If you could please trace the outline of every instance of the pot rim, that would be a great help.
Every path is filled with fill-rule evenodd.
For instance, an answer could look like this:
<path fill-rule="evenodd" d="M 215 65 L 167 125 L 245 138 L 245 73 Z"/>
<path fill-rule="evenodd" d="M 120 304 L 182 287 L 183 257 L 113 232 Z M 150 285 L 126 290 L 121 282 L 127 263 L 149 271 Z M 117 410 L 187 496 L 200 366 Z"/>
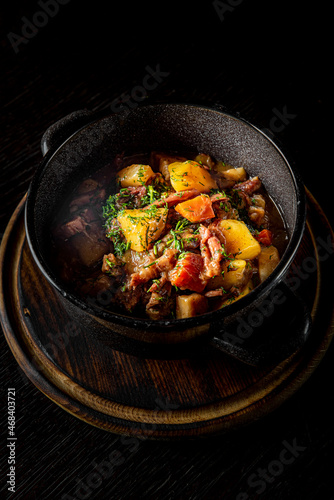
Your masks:
<path fill-rule="evenodd" d="M 180 103 L 170 103 L 146 104 L 139 108 L 166 107 L 185 107 L 203 109 L 218 113 L 243 123 L 253 129 L 267 140 L 283 159 L 288 168 L 295 189 L 297 202 L 295 227 L 292 233 L 285 250 L 278 265 L 266 280 L 257 286 L 239 301 L 234 302 L 220 309 L 189 318 L 164 320 L 152 320 L 145 318 L 133 317 L 107 310 L 84 301 L 68 290 L 64 284 L 60 281 L 45 260 L 39 248 L 35 231 L 34 220 L 34 202 L 39 182 L 51 160 L 63 146 L 84 129 L 112 116 L 112 113 L 94 114 L 89 121 L 67 137 L 61 144 L 48 151 L 37 168 L 28 190 L 25 208 L 25 228 L 28 245 L 35 262 L 46 279 L 64 298 L 86 313 L 108 322 L 132 328 L 139 328 L 147 330 L 186 329 L 205 324 L 218 322 L 229 316 L 234 314 L 262 298 L 283 280 L 294 258 L 303 236 L 306 220 L 306 196 L 303 182 L 299 172 L 286 151 L 282 152 L 282 146 L 275 136 L 275 141 L 254 124 L 243 118 L 221 109 L 202 104 Z M 134 111 L 138 111 L 138 106 Z M 131 110 L 128 114 L 132 114 Z"/>

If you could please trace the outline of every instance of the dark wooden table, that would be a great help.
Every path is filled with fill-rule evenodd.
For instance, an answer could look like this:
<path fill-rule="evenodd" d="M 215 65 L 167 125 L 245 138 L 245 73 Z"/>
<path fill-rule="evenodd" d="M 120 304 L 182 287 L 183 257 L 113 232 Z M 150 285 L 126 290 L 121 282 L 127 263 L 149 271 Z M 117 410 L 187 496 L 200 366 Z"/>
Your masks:
<path fill-rule="evenodd" d="M 325 131 L 329 106 L 324 88 L 329 76 L 329 51 L 324 26 L 330 14 L 328 8 L 300 2 L 292 13 L 289 1 L 272 2 L 243 0 L 156 3 L 149 7 L 138 2 L 117 7 L 113 3 L 70 0 L 4 2 L 0 8 L 1 38 L 1 87 L 0 200 L 0 230 L 2 234 L 13 211 L 26 191 L 35 169 L 41 159 L 40 140 L 45 129 L 56 120 L 77 109 L 116 111 L 118 106 L 134 107 L 142 102 L 175 101 L 223 105 L 276 136 L 290 152 L 304 177 L 305 183 L 320 203 L 333 224 L 333 168 Z M 41 394 L 19 368 L 5 340 L 1 334 L 1 471 L 1 498 L 34 499 L 206 499 L 334 499 L 332 475 L 334 453 L 334 345 L 329 349 L 319 367 L 299 391 L 276 411 L 262 420 L 219 437 L 183 442 L 158 442 L 114 435 L 90 426 L 68 414 Z M 16 492 L 11 497 L 8 492 L 7 397 L 7 388 L 16 389 Z"/>

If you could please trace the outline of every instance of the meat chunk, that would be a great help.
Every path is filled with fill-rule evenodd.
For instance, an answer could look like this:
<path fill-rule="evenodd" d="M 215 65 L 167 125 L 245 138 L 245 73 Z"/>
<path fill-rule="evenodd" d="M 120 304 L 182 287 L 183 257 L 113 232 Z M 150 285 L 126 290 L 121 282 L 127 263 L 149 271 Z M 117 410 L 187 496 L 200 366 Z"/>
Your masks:
<path fill-rule="evenodd" d="M 182 246 L 183 246 L 183 250 L 192 250 L 198 248 L 200 244 L 200 238 L 199 234 L 194 234 L 192 230 L 187 230 L 183 232 L 182 232 L 180 236 L 181 236 Z"/>
<path fill-rule="evenodd" d="M 211 298 L 212 297 L 222 296 L 223 294 L 224 293 L 222 288 L 220 288 L 213 290 L 209 290 L 209 291 L 205 293 L 205 297 Z"/>
<path fill-rule="evenodd" d="M 106 254 L 103 256 L 102 269 L 101 267 L 102 272 L 109 275 L 110 276 L 117 277 L 121 277 L 123 273 L 122 271 L 123 267 L 118 261 L 114 254 L 112 253 L 108 253 L 110 254 Z"/>
<path fill-rule="evenodd" d="M 89 303 L 94 296 L 93 303 L 98 303 L 95 301 L 100 301 L 100 305 L 104 305 L 105 306 L 111 303 L 113 299 L 112 286 L 113 288 L 113 279 L 105 274 L 101 273 L 77 283 L 78 289 L 78 293 L 87 299 Z"/>
<path fill-rule="evenodd" d="M 188 190 L 176 192 L 171 194 L 165 198 L 153 202 L 153 205 L 155 205 L 159 207 L 164 207 L 167 203 L 168 207 L 173 206 L 177 204 L 200 195 L 200 192 L 196 189 L 190 189 Z"/>
<path fill-rule="evenodd" d="M 91 178 L 87 178 L 89 179 L 86 179 L 79 185 L 77 189 L 77 193 L 82 194 L 86 193 L 90 193 L 94 191 L 99 187 L 100 187 L 99 183 L 95 180 Z"/>
<path fill-rule="evenodd" d="M 116 199 L 116 206 L 118 209 L 123 208 L 124 204 L 128 203 L 130 198 L 132 206 L 135 208 L 141 208 L 142 199 L 147 193 L 147 186 L 132 186 L 130 187 L 124 188 L 117 194 Z"/>
<path fill-rule="evenodd" d="M 156 279 L 151 286 L 148 291 L 150 293 L 156 292 L 160 291 L 167 281 L 167 273 L 162 271 L 160 279 Z"/>
<path fill-rule="evenodd" d="M 223 249 L 221 244 L 218 238 L 212 234 L 210 230 L 206 227 L 201 224 L 199 229 L 200 239 L 200 246 L 201 254 L 203 258 L 203 266 L 202 277 L 207 280 L 221 273 L 221 263 L 223 256 Z"/>
<path fill-rule="evenodd" d="M 132 288 L 135 288 L 139 285 L 147 282 L 158 277 L 163 272 L 169 271 L 175 267 L 177 250 L 167 248 L 162 255 L 162 256 L 143 267 L 137 272 L 131 275 L 130 284 L 128 285 Z"/>
<path fill-rule="evenodd" d="M 156 169 L 158 169 L 161 174 L 162 174 L 166 181 L 170 181 L 170 175 L 168 167 L 171 163 L 178 161 L 182 162 L 186 161 L 186 158 L 179 156 L 175 156 L 167 155 L 164 153 L 157 152 L 153 152 L 151 155 L 150 164 Z"/>
<path fill-rule="evenodd" d="M 106 196 L 106 192 L 104 188 L 99 188 L 92 191 L 86 192 L 82 194 L 79 193 L 70 203 L 70 211 L 73 213 L 81 207 L 91 204 L 96 204 L 104 200 Z"/>
<path fill-rule="evenodd" d="M 251 221 L 258 226 L 261 226 L 263 223 L 265 215 L 265 211 L 263 208 L 259 207 L 255 207 L 251 206 L 250 208 L 249 206 L 248 214 Z"/>
<path fill-rule="evenodd" d="M 64 240 L 66 240 L 79 233 L 82 233 L 86 228 L 86 222 L 79 214 L 71 220 L 59 226 L 57 226 L 54 232 L 55 237 Z"/>
<path fill-rule="evenodd" d="M 110 254 L 104 255 L 103 259 L 102 268 L 102 272 L 107 273 L 109 273 L 117 264 L 116 258 L 113 253 L 108 253 Z"/>
<path fill-rule="evenodd" d="M 166 281 L 164 285 L 157 291 L 152 292 L 149 300 L 146 306 L 146 311 L 151 320 L 152 319 L 157 320 L 162 319 L 170 314 L 173 309 L 173 301 L 171 298 L 171 286 L 170 282 Z"/>
<path fill-rule="evenodd" d="M 84 208 L 80 213 L 80 215 L 84 220 L 88 224 L 93 221 L 95 221 L 99 220 L 99 217 L 96 211 L 93 207 L 87 206 L 89 207 Z"/>
<path fill-rule="evenodd" d="M 165 272 L 169 271 L 174 267 L 176 260 L 176 258 L 177 250 L 173 249 L 166 249 L 164 253 L 161 257 L 157 259 L 156 264 L 156 265 L 160 272 Z"/>
<path fill-rule="evenodd" d="M 110 241 L 105 237 L 103 227 L 102 229 L 96 221 L 89 226 L 86 227 L 85 231 L 78 234 L 69 240 L 69 243 L 76 252 L 81 263 L 85 266 L 89 267 L 98 264 L 105 254 L 110 253 Z"/>
<path fill-rule="evenodd" d="M 139 286 L 134 289 L 127 284 L 125 284 L 119 288 L 116 292 L 115 297 L 115 303 L 121 304 L 124 308 L 131 312 L 138 304 L 142 303 L 144 294 L 145 294 L 144 290 Z"/>
<path fill-rule="evenodd" d="M 252 178 L 240 183 L 236 184 L 234 187 L 235 190 L 239 190 L 249 196 L 253 194 L 255 191 L 259 190 L 262 184 L 258 176 L 256 176 Z"/>
<path fill-rule="evenodd" d="M 135 273 L 132 274 L 130 279 L 129 286 L 129 287 L 134 289 L 138 287 L 138 285 L 145 283 L 151 280 L 156 279 L 159 275 L 159 270 L 154 260 L 150 265 L 147 265 L 142 268 L 139 272 Z"/>
<path fill-rule="evenodd" d="M 250 199 L 251 204 L 248 209 L 248 214 L 251 221 L 258 226 L 261 226 L 265 221 L 265 214 L 266 216 L 265 208 L 266 204 L 264 199 L 263 196 L 259 195 L 260 194 L 256 194 Z"/>
<path fill-rule="evenodd" d="M 219 192 L 210 196 L 210 199 L 212 203 L 219 202 L 223 202 L 228 201 L 229 198 L 224 194 L 226 193 Z"/>
<path fill-rule="evenodd" d="M 64 223 L 57 226 L 56 227 L 53 234 L 57 238 L 64 240 L 66 240 L 79 233 L 85 232 L 90 226 L 90 224 L 99 221 L 99 217 L 93 207 L 88 206 L 72 217 L 72 219 Z"/>
<path fill-rule="evenodd" d="M 220 219 L 238 219 L 239 216 L 238 209 L 234 208 L 229 201 L 223 201 L 221 202 L 217 202 L 213 204 L 213 209 L 217 218 Z"/>

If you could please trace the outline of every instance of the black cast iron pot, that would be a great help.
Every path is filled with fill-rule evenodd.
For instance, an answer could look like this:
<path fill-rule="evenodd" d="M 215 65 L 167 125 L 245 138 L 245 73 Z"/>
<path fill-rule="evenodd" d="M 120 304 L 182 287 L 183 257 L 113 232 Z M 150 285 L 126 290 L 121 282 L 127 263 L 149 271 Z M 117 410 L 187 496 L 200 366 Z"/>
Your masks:
<path fill-rule="evenodd" d="M 310 319 L 306 307 L 283 282 L 301 241 L 305 224 L 305 199 L 304 186 L 298 173 L 275 143 L 261 131 L 246 121 L 219 110 L 197 105 L 181 104 L 156 104 L 138 107 L 130 112 L 98 117 L 87 111 L 74 112 L 56 123 L 47 130 L 42 139 L 43 160 L 32 181 L 28 192 L 25 215 L 27 240 L 34 259 L 41 271 L 57 292 L 65 308 L 86 327 L 92 337 L 115 348 L 136 354 L 167 356 L 183 352 L 200 344 L 213 342 L 225 351 L 248 363 L 257 364 L 284 358 L 304 343 L 310 329 Z M 188 150 L 208 153 L 237 167 L 244 166 L 251 176 L 258 175 L 282 214 L 286 224 L 289 242 L 279 264 L 270 277 L 243 298 L 222 309 L 196 317 L 178 320 L 155 321 L 137 318 L 109 311 L 97 304 L 85 301 L 68 291 L 48 263 L 47 252 L 50 222 L 69 188 L 87 175 L 109 163 L 111 158 L 123 151 L 130 153 L 149 152 L 153 150 L 172 151 Z"/>

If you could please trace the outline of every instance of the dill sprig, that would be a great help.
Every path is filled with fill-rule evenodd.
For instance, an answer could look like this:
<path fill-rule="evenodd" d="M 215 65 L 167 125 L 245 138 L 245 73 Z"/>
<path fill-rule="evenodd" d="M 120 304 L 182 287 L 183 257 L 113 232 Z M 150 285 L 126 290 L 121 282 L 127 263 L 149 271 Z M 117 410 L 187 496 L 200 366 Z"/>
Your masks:
<path fill-rule="evenodd" d="M 169 246 L 172 246 L 177 250 L 182 253 L 184 249 L 184 244 L 182 236 L 182 233 L 190 226 L 194 227 L 194 224 L 190 221 L 185 218 L 182 218 L 176 223 L 175 228 L 170 230 L 171 239 L 170 239 L 165 243 Z M 197 227 L 200 224 L 196 224 Z M 195 230 L 194 233 L 195 235 Z"/>

